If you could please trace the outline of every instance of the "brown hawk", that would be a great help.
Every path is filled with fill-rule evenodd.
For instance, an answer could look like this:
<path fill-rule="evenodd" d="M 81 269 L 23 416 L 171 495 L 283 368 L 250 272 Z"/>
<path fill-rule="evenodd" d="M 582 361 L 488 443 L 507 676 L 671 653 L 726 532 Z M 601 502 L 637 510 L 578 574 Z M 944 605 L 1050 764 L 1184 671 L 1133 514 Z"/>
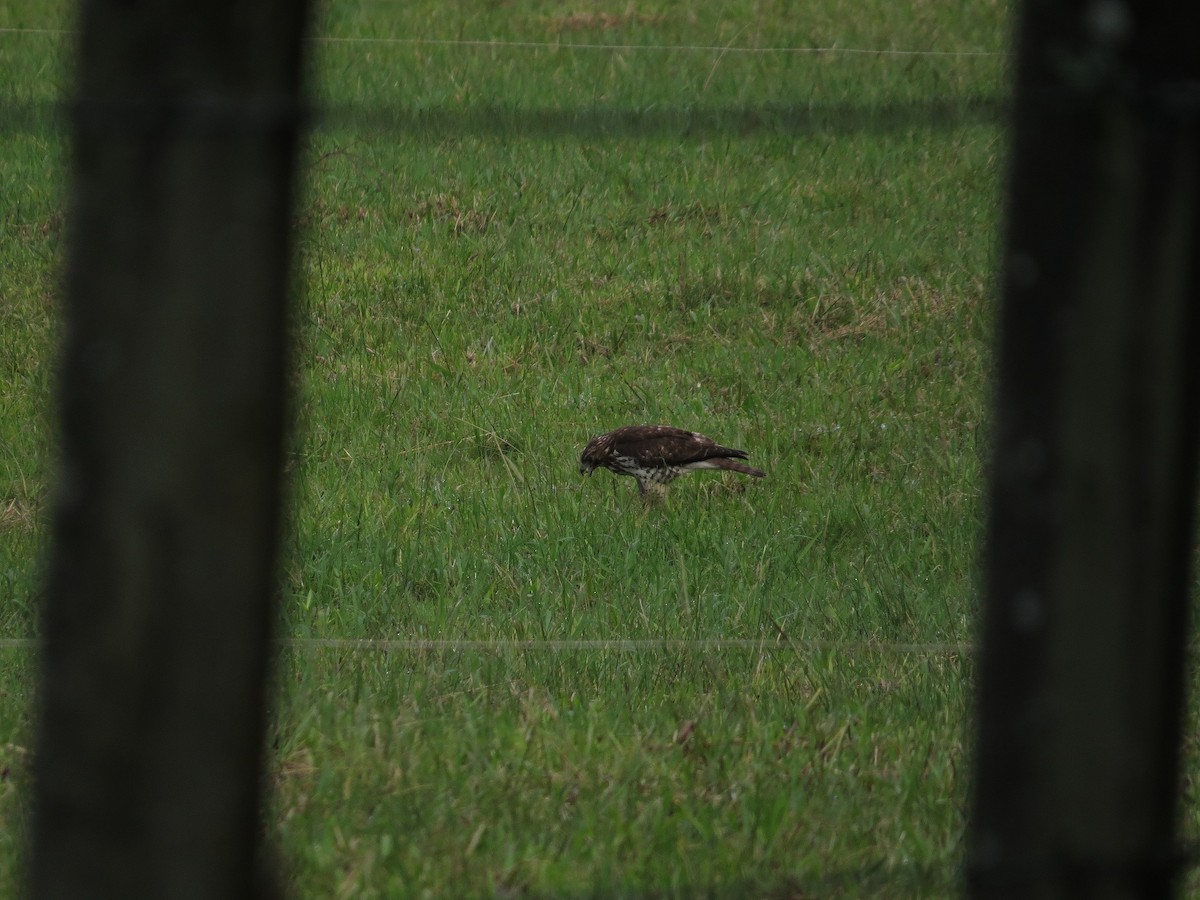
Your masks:
<path fill-rule="evenodd" d="M 631 425 L 594 437 L 584 449 L 580 461 L 580 474 L 589 476 L 596 467 L 604 467 L 615 473 L 636 477 L 642 496 L 653 492 L 659 495 L 665 494 L 666 485 L 686 472 L 702 469 L 729 470 L 756 477 L 766 477 L 766 472 L 737 461 L 749 457 L 745 451 L 721 446 L 702 434 L 664 425 Z"/>

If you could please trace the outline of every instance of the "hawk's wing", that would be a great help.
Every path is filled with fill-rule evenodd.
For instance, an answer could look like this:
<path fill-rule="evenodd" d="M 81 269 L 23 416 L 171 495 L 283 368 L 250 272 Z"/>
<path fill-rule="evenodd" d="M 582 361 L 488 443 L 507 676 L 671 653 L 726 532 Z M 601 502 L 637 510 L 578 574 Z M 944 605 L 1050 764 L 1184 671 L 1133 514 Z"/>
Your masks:
<path fill-rule="evenodd" d="M 621 427 L 611 434 L 613 451 L 619 455 L 629 457 L 645 465 L 683 465 L 719 457 L 747 458 L 747 454 L 743 451 L 718 445 L 711 439 L 701 434 L 670 426 L 660 425 L 637 425 Z"/>

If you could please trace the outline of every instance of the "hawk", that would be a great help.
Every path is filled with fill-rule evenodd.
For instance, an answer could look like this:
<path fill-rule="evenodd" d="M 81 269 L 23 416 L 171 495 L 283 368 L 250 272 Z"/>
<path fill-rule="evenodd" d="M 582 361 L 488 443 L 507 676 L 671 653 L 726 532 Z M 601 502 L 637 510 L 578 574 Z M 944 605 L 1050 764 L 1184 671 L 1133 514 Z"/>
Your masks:
<path fill-rule="evenodd" d="M 721 446 L 705 435 L 666 425 L 630 425 L 595 437 L 585 446 L 580 459 L 580 474 L 588 475 L 599 466 L 618 474 L 636 477 L 643 498 L 652 492 L 659 495 L 665 494 L 667 484 L 686 472 L 702 469 L 730 470 L 755 477 L 765 477 L 767 473 L 738 461 L 749 457 L 745 451 Z"/>

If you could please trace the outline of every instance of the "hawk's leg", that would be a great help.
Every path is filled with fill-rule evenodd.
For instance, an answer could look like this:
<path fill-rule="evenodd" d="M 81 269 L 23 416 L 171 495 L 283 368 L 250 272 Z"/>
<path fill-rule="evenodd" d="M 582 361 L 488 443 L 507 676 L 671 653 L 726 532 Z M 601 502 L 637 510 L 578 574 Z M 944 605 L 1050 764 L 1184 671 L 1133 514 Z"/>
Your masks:
<path fill-rule="evenodd" d="M 667 487 L 665 484 L 647 479 L 638 478 L 637 481 L 640 495 L 644 502 L 649 503 L 654 503 L 664 501 L 667 495 Z"/>

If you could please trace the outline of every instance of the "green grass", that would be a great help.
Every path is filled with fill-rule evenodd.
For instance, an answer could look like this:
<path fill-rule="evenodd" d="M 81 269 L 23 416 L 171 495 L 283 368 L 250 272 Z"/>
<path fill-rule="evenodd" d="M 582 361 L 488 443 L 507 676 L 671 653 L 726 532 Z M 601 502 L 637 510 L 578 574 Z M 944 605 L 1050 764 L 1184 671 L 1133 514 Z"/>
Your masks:
<path fill-rule="evenodd" d="M 305 698 L 306 710 L 285 708 L 276 784 L 285 846 L 305 849 L 291 854 L 295 882 L 305 896 L 333 896 L 352 887 L 394 896 L 423 887 L 472 895 L 502 889 L 554 895 L 668 892 L 739 894 L 827 893 L 870 886 L 887 896 L 928 896 L 949 890 L 956 873 L 947 857 L 961 830 L 958 777 L 963 745 L 958 722 L 966 667 L 956 656 L 897 657 L 876 651 L 818 652 L 802 658 L 782 650 L 703 654 L 688 652 L 556 654 L 542 651 L 348 655 L 338 651 L 290 655 L 283 663 L 288 696 Z"/>
<path fill-rule="evenodd" d="M 899 651 L 889 643 L 959 645 L 973 636 L 992 277 L 1004 143 L 999 113 L 1007 92 L 1003 57 L 728 53 L 317 41 L 311 48 L 319 117 L 305 148 L 296 309 L 295 435 L 289 453 L 292 494 L 283 560 L 283 633 L 321 639 L 780 641 L 764 647 L 370 649 L 289 645 L 279 660 L 270 824 L 297 897 L 467 895 L 939 896 L 954 892 L 961 864 L 972 665 L 952 647 Z M 0 134 L 0 638 L 33 634 L 52 445 L 48 412 L 66 175 L 65 139 L 46 107 L 62 94 L 71 42 L 65 36 L 0 34 L 1 105 L 22 112 Z M 801 13 L 782 3 L 398 4 L 346 0 L 322 11 L 317 36 L 693 46 L 830 46 L 979 52 L 1006 49 L 1008 4 L 816 2 Z M 748 450 L 768 480 L 695 476 L 675 483 L 668 504 L 643 510 L 631 479 L 577 477 L 577 452 L 593 433 L 637 421 L 683 424 Z M 0 893 L 11 893 L 25 810 L 31 679 L 27 652 L 0 649 Z M 64 4 L 0 3 L 0 27 L 66 27 Z"/>

